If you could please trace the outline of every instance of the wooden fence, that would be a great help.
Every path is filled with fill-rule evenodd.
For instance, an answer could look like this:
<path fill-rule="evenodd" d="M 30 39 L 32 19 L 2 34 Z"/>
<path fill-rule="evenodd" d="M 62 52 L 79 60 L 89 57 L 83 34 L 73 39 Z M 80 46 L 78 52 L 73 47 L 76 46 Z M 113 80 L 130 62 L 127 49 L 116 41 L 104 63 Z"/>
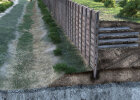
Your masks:
<path fill-rule="evenodd" d="M 54 18 L 58 24 L 62 27 L 68 37 L 75 45 L 79 50 L 81 53 L 81 54 L 87 63 L 87 64 L 93 68 L 94 74 L 95 79 L 96 77 L 97 70 L 98 54 L 98 35 L 99 17 L 99 12 L 95 12 L 94 10 L 89 8 L 82 5 L 80 5 L 76 3 L 69 0 L 43 0 L 46 5 Z"/>

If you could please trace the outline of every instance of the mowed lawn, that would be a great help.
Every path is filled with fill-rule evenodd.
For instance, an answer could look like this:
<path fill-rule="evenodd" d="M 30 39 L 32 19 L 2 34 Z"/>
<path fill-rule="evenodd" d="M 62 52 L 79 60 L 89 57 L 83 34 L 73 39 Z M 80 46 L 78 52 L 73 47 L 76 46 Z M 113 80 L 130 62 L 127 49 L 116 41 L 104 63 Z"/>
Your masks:
<path fill-rule="evenodd" d="M 114 8 L 107 8 L 103 5 L 105 4 L 101 2 L 96 2 L 93 0 L 71 0 L 73 1 L 86 6 L 100 12 L 100 20 L 113 21 L 131 21 L 140 23 L 140 18 L 126 18 L 128 17 L 124 18 L 121 18 L 116 15 L 119 14 L 120 10 L 124 8 L 120 7 L 118 3 L 116 3 L 116 7 Z"/>

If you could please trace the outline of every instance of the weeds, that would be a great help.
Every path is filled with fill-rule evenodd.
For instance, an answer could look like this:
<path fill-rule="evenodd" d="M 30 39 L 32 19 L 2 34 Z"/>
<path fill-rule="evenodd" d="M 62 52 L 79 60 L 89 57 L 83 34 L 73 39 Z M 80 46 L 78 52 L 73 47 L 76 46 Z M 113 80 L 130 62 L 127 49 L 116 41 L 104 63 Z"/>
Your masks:
<path fill-rule="evenodd" d="M 57 48 L 57 49 L 53 51 L 55 56 L 61 56 L 62 54 L 62 52 L 60 48 Z"/>

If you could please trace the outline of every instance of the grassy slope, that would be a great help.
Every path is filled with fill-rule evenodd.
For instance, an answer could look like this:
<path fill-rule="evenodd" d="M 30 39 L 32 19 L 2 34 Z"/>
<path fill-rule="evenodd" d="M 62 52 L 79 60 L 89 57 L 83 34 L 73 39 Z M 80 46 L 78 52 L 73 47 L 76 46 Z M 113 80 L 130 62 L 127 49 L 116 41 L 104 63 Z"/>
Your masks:
<path fill-rule="evenodd" d="M 73 0 L 73 1 L 78 3 L 89 7 L 90 8 L 92 8 L 96 10 L 96 11 L 100 11 L 100 20 L 104 20 L 115 21 L 113 20 L 122 21 L 132 21 L 140 23 L 140 19 L 136 18 L 138 19 L 134 18 L 121 18 L 117 17 L 117 15 L 120 11 L 122 8 L 117 5 L 116 6 L 115 8 L 106 8 L 104 7 L 104 3 L 100 2 L 96 2 L 92 0 Z"/>
<path fill-rule="evenodd" d="M 18 26 L 16 26 L 18 22 L 18 18 L 21 16 L 23 7 L 24 7 L 24 2 L 25 4 L 26 0 L 19 0 L 19 4 L 14 7 L 9 14 L 6 15 L 0 19 L 0 66 L 7 60 L 8 56 L 7 52 L 8 48 L 8 44 L 11 40 L 15 38 L 15 36 L 14 32 L 18 30 L 17 29 L 16 27 Z"/>
<path fill-rule="evenodd" d="M 17 61 L 17 66 L 13 67 L 15 68 L 15 74 L 13 76 L 13 88 L 17 88 L 15 89 L 22 88 L 26 88 L 30 87 L 30 83 L 32 82 L 28 75 L 28 74 L 32 68 L 31 67 L 33 63 L 33 46 L 32 48 L 33 44 L 33 37 L 31 33 L 29 31 L 33 22 L 31 18 L 33 11 L 32 13 L 34 2 L 30 2 L 27 7 L 26 12 L 26 14 L 24 16 L 23 22 L 19 27 L 19 31 L 21 35 L 21 38 L 20 36 L 19 41 L 17 47 L 17 59 L 18 63 Z"/>

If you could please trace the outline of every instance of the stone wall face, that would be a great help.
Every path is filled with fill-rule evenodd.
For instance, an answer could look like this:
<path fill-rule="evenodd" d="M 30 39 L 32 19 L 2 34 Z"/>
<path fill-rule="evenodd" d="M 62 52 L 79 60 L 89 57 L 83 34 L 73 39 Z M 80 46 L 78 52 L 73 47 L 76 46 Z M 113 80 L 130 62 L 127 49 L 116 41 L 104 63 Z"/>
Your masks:
<path fill-rule="evenodd" d="M 0 100 L 139 100 L 140 96 L 139 94 L 140 92 L 140 83 L 123 83 L 119 84 L 108 84 L 104 85 L 88 86 L 83 86 L 65 87 L 48 88 L 35 90 L 27 90 L 21 91 L 23 90 L 11 91 L 0 91 Z"/>

